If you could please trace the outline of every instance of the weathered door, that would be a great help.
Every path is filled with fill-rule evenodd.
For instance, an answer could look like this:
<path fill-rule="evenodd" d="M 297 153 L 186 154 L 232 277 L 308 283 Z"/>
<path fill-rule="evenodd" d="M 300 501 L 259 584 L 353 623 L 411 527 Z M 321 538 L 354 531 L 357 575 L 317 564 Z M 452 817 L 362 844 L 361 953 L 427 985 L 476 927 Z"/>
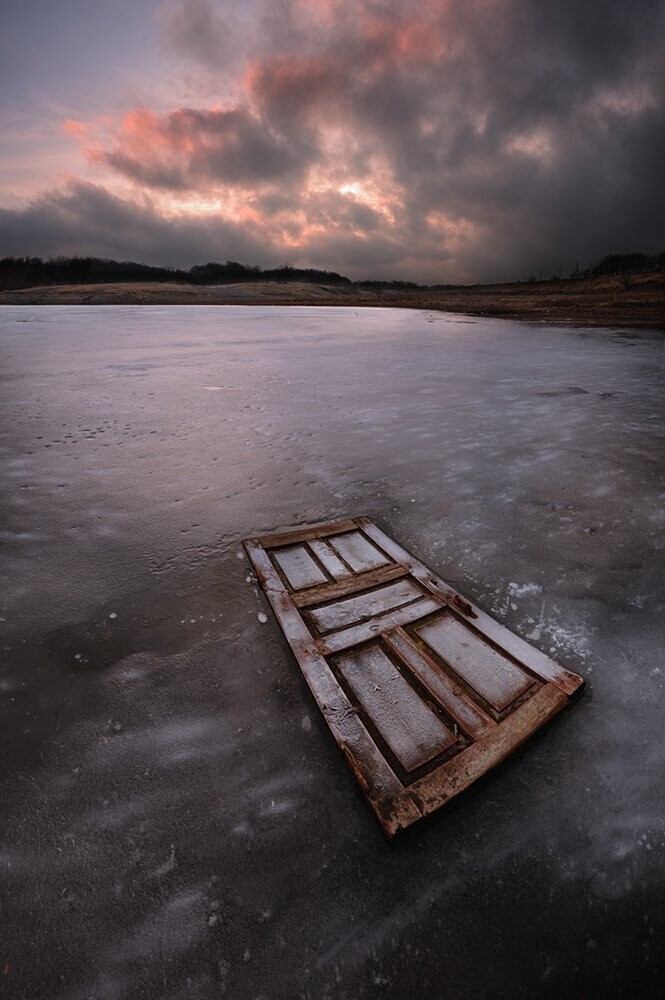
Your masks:
<path fill-rule="evenodd" d="M 292 529 L 245 540 L 244 545 L 277 618 L 319 706 L 387 834 L 391 836 L 439 808 L 514 751 L 530 735 L 561 709 L 584 682 L 465 600 L 365 517 Z"/>

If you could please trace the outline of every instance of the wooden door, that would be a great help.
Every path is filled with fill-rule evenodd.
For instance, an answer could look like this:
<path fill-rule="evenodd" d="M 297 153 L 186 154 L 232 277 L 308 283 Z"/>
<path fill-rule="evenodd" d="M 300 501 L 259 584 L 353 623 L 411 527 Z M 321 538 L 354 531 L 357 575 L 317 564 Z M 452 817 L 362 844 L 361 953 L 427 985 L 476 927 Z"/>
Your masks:
<path fill-rule="evenodd" d="M 391 836 L 433 812 L 499 763 L 563 707 L 584 681 L 515 635 L 461 596 L 366 518 L 288 529 L 243 541 L 258 578 L 318 704 L 386 833 Z"/>

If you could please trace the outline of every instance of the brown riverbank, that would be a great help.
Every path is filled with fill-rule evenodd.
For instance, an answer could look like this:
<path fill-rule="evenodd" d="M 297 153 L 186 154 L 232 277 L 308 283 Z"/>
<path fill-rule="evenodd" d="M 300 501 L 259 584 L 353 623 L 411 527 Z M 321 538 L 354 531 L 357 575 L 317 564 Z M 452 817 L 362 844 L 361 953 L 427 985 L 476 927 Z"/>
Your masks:
<path fill-rule="evenodd" d="M 303 283 L 256 282 L 226 285 L 202 286 L 177 283 L 124 283 L 48 286 L 0 292 L 0 304 L 150 304 L 327 305 L 400 307 L 439 310 L 478 315 L 499 316 L 540 322 L 588 325 L 665 328 L 665 274 L 661 272 L 624 277 L 608 277 L 573 280 L 457 287 L 408 291 L 362 289 Z"/>

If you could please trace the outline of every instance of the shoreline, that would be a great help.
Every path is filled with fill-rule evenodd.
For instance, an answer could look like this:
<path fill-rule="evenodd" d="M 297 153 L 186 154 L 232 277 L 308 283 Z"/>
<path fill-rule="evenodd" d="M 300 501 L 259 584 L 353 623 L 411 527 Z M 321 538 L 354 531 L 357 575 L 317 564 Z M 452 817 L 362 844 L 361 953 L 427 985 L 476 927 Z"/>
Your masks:
<path fill-rule="evenodd" d="M 440 311 L 478 317 L 492 317 L 560 325 L 665 329 L 665 273 L 652 273 L 628 278 L 612 277 L 560 281 L 410 290 L 352 288 L 303 283 L 255 282 L 212 286 L 171 283 L 109 283 L 78 285 L 55 285 L 0 291 L 0 305 L 258 305 L 380 307 Z"/>

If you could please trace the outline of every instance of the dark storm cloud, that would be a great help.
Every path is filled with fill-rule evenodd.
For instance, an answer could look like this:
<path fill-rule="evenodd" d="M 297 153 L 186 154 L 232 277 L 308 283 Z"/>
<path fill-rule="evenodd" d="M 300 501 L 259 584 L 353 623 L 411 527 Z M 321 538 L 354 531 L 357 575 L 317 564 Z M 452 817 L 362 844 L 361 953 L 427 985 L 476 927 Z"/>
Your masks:
<path fill-rule="evenodd" d="M 215 110 L 177 109 L 165 116 L 136 111 L 117 129 L 113 141 L 92 151 L 92 156 L 143 187 L 199 193 L 220 185 L 243 190 L 272 252 L 290 240 L 289 259 L 344 270 L 346 253 L 349 273 L 412 277 L 430 281 L 505 278 L 584 263 L 609 251 L 632 249 L 657 250 L 665 241 L 665 4 L 659 0 L 557 0 L 469 0 L 464 4 L 434 0 L 379 0 L 361 5 L 345 0 L 286 0 L 262 6 L 244 40 L 243 63 L 235 76 L 235 101 Z M 220 12 L 230 8 L 197 0 L 170 5 L 170 42 L 212 75 L 225 68 L 227 38 Z"/>
<path fill-rule="evenodd" d="M 178 109 L 161 118 L 146 109 L 127 114 L 112 149 L 92 151 L 92 159 L 110 166 L 120 173 L 146 186 L 173 190 L 194 189 L 220 183 L 248 188 L 293 174 L 300 177 L 307 163 L 308 151 L 306 137 L 303 133 L 291 142 L 273 132 L 267 123 L 263 122 L 242 106 L 227 110 L 210 110 Z"/>
<path fill-rule="evenodd" d="M 25 211 L 0 210 L 0 243 L 2 255 L 21 256 L 33 254 L 36 246 L 43 257 L 62 255 L 87 255 L 144 261 L 171 266 L 189 265 L 211 259 L 259 260 L 266 265 L 279 263 L 260 232 L 247 225 L 219 219 L 164 218 L 149 203 L 143 204 L 114 196 L 99 186 L 73 181 L 64 190 L 45 193 Z"/>

